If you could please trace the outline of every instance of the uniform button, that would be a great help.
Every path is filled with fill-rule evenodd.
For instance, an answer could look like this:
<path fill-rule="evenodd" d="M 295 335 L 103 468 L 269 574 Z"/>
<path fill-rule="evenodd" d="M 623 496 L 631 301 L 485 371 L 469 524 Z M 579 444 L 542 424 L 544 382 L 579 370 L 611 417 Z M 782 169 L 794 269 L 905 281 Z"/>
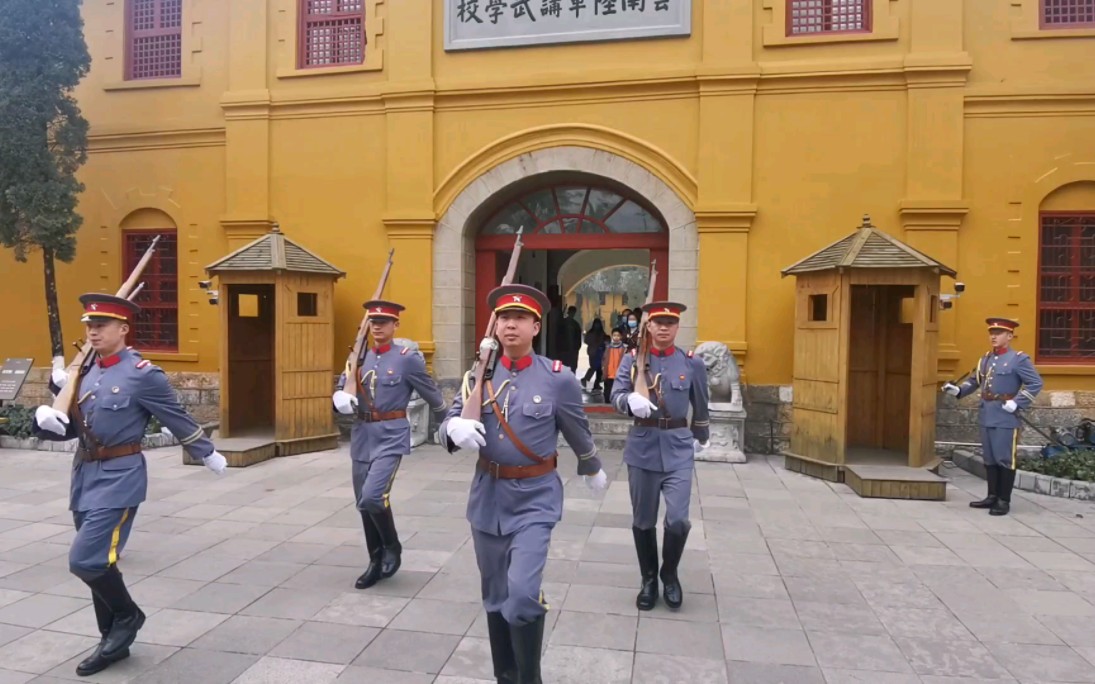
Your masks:
<path fill-rule="evenodd" d="M 89 398 L 94 399 L 97 397 L 95 395 L 90 395 L 92 396 Z"/>

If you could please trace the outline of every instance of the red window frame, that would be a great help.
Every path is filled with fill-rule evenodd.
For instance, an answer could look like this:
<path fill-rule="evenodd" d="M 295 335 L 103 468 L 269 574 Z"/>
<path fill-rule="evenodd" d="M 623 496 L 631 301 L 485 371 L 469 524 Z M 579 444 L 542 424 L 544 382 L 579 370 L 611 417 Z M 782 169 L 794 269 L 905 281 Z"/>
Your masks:
<path fill-rule="evenodd" d="M 1036 358 L 1038 362 L 1095 364 L 1095 211 L 1089 212 L 1044 212 L 1040 213 L 1037 303 L 1038 312 Z M 1069 229 L 1065 242 L 1057 239 L 1062 233 L 1061 228 Z"/>
<path fill-rule="evenodd" d="M 1095 28 L 1095 0 L 1040 0 L 1039 13 L 1040 28 L 1048 30 L 1084 28 Z"/>
<path fill-rule="evenodd" d="M 365 30 L 365 10 L 367 0 L 300 0 L 298 6 L 298 68 L 304 69 L 359 65 L 364 64 L 367 41 Z M 312 30 L 329 30 L 328 41 L 313 47 L 308 44 Z"/>
<path fill-rule="evenodd" d="M 178 264 L 177 231 L 173 229 L 124 230 L 122 234 L 125 275 L 131 272 L 156 234 L 160 236 L 160 241 L 141 278 L 144 287 L 136 300 L 143 310 L 132 324 L 126 343 L 142 351 L 177 352 L 179 335 L 178 296 Z"/>
<path fill-rule="evenodd" d="M 808 36 L 838 34 L 871 33 L 872 27 L 872 0 L 787 0 L 786 13 L 786 36 Z M 803 23 L 796 22 L 796 12 L 815 10 L 820 11 L 820 30 L 800 30 L 806 27 L 813 27 L 815 22 Z M 853 16 L 857 14 L 862 16 L 861 26 L 854 28 L 832 28 L 835 18 L 839 24 L 847 16 Z"/>
<path fill-rule="evenodd" d="M 178 78 L 182 75 L 182 0 L 125 0 L 125 33 L 126 37 L 125 64 L 125 80 L 136 80 Z M 138 28 L 139 12 L 142 20 L 150 9 L 151 27 L 145 26 Z"/>

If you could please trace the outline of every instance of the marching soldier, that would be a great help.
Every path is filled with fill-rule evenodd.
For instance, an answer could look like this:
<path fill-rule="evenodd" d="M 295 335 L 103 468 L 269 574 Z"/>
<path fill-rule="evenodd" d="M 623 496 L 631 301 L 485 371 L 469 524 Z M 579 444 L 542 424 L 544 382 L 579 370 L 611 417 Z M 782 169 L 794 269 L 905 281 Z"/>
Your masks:
<path fill-rule="evenodd" d="M 503 353 L 491 379 L 484 381 L 482 422 L 461 418 L 463 398 L 457 397 L 438 435 L 450 453 L 461 448 L 480 452 L 470 491 L 467 512 L 481 577 L 495 677 L 501 683 L 539 684 L 544 618 L 548 605 L 540 588 L 552 530 L 562 515 L 563 487 L 557 469 L 557 441 L 560 430 L 578 458 L 578 472 L 589 487 L 598 491 L 608 486 L 583 408 L 581 388 L 576 376 L 560 361 L 551 361 L 532 352 L 532 339 L 539 333 L 543 314 L 551 306 L 542 292 L 526 285 L 506 285 L 489 292 L 488 302 L 498 316 L 494 332 L 501 344 Z"/>
<path fill-rule="evenodd" d="M 76 666 L 77 675 L 92 675 L 129 656 L 129 649 L 146 617 L 130 596 L 116 562 L 126 544 L 139 505 L 147 498 L 147 465 L 140 446 L 149 420 L 153 415 L 170 430 L 192 458 L 202 460 L 208 469 L 222 475 L 227 460 L 217 452 L 202 430 L 180 404 L 163 371 L 125 346 L 125 337 L 140 306 L 114 295 L 92 293 L 81 296 L 87 338 L 99 359 L 81 372 L 72 407 L 66 414 L 47 405 L 38 406 L 35 416 L 35 434 L 40 438 L 57 441 L 79 438 L 71 479 L 70 504 L 77 532 L 69 553 L 70 571 L 91 588 L 94 609 L 102 639 L 90 655 Z M 68 379 L 54 373 L 53 383 L 59 389 Z"/>
<path fill-rule="evenodd" d="M 624 461 L 628 467 L 629 486 L 633 511 L 633 535 L 642 577 L 641 588 L 635 603 L 640 610 L 651 610 L 657 601 L 659 572 L 656 528 L 660 494 L 666 501 L 661 571 L 665 603 L 674 611 L 682 605 L 683 597 L 677 571 L 690 529 L 689 510 L 695 455 L 709 445 L 708 382 L 704 361 L 675 346 L 680 317 L 687 307 L 673 302 L 652 302 L 643 307 L 648 315 L 648 332 L 651 336 L 650 352 L 646 364 L 647 383 L 652 401 L 633 391 L 637 350 L 632 350 L 624 359 L 616 375 L 611 401 L 618 412 L 636 417 L 625 442 Z M 687 417 L 690 405 L 692 409 L 691 427 Z"/>
<path fill-rule="evenodd" d="M 395 574 L 401 563 L 401 545 L 394 522 L 389 496 L 402 457 L 411 452 L 411 429 L 406 410 L 413 391 L 417 391 L 440 419 L 445 413 L 445 401 L 437 385 L 427 371 L 423 358 L 407 348 L 391 344 L 404 306 L 387 301 L 371 300 L 363 305 L 369 312 L 369 326 L 375 346 L 368 350 L 361 365 L 354 393 L 345 391 L 345 373 L 340 376 L 333 400 L 336 411 L 345 414 L 357 413 L 351 432 L 352 483 L 364 530 L 369 562 L 365 572 L 356 580 L 355 589 L 365 589 Z"/>
<path fill-rule="evenodd" d="M 959 399 L 981 388 L 979 414 L 983 458 L 986 469 L 987 498 L 969 503 L 971 508 L 988 509 L 991 515 L 1002 516 L 1009 512 L 1011 494 L 1016 474 L 1017 462 L 1016 458 L 1020 426 L 1017 410 L 1029 409 L 1044 383 L 1027 354 L 1009 348 L 1019 322 L 1007 318 L 991 317 L 986 319 L 992 349 L 983 356 L 961 385 L 948 382 L 943 385 L 942 391 Z"/>

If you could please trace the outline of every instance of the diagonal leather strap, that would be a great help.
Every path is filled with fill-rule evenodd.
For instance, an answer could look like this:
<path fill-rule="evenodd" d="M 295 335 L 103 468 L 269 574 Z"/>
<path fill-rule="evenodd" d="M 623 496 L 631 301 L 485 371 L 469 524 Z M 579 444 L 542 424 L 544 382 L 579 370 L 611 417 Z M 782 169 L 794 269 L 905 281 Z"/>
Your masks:
<path fill-rule="evenodd" d="M 494 408 L 495 414 L 500 426 L 505 434 L 513 443 L 522 455 L 536 463 L 541 464 L 548 460 L 533 453 L 524 443 L 519 440 L 506 420 L 501 409 L 498 404 L 491 380 L 487 380 L 485 384 L 491 404 Z"/>
<path fill-rule="evenodd" d="M 83 379 L 82 374 L 74 381 L 78 383 L 73 396 L 70 416 L 78 436 L 79 444 L 88 454 L 91 460 L 100 460 L 100 450 L 103 446 L 86 425 L 80 406 L 80 385 Z"/>

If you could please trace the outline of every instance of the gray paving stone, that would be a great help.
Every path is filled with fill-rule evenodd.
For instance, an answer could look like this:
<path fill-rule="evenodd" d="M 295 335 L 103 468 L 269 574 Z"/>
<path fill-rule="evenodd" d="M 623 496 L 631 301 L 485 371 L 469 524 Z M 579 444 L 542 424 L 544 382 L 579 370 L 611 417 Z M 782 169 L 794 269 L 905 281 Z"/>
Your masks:
<path fill-rule="evenodd" d="M 392 670 L 386 670 L 370 667 L 349 666 L 345 668 L 336 681 L 351 684 L 358 684 L 372 682 L 387 684 L 432 684 L 435 680 L 434 675 L 430 674 L 415 673 Z"/>
<path fill-rule="evenodd" d="M 181 610 L 233 614 L 237 613 L 249 606 L 271 590 L 264 586 L 253 586 L 212 582 L 174 602 L 170 607 Z M 281 617 L 294 617 L 292 616 L 277 616 Z"/>
<path fill-rule="evenodd" d="M 1070 616 L 1095 616 L 1095 605 L 1072 592 L 1056 591 L 1033 591 L 1009 590 L 1006 595 L 1028 614 L 1035 615 Z"/>
<path fill-rule="evenodd" d="M 453 681 L 460 679 L 471 681 L 480 681 L 495 682 L 493 671 L 493 663 L 488 639 L 477 637 L 463 637 L 441 671 L 441 676 L 449 678 Z"/>
<path fill-rule="evenodd" d="M 70 634 L 42 630 L 38 630 L 10 642 L 0 648 L 0 662 L 5 668 L 17 671 L 44 674 L 73 657 L 93 647 L 98 641 L 97 639 Z"/>
<path fill-rule="evenodd" d="M 870 635 L 886 635 L 887 631 L 874 612 L 865 604 L 841 604 L 804 601 L 795 601 L 794 606 L 798 619 L 807 631 L 818 631 Z"/>
<path fill-rule="evenodd" d="M 728 661 L 729 683 L 737 684 L 826 684 L 821 671 L 815 667 L 734 661 Z"/>
<path fill-rule="evenodd" d="M 823 668 L 824 680 L 827 684 L 920 684 L 921 678 L 914 674 L 906 674 Z M 959 684 L 963 682 L 967 684 L 973 684 L 968 680 L 950 679 L 948 684 Z"/>
<path fill-rule="evenodd" d="M 193 642 L 195 648 L 261 655 L 267 653 L 299 627 L 302 622 L 295 620 L 244 616 L 238 615 L 229 618 Z"/>
<path fill-rule="evenodd" d="M 0 684 L 24 684 L 35 679 L 38 676 L 32 673 L 18 672 L 11 670 L 0 668 Z"/>
<path fill-rule="evenodd" d="M 544 682 L 597 682 L 601 684 L 626 684 L 631 681 L 634 654 L 630 652 L 568 646 L 553 646 L 549 645 L 542 658 L 542 673 Z"/>
<path fill-rule="evenodd" d="M 0 608 L 0 623 L 35 628 L 39 628 L 56 621 L 85 607 L 90 605 L 90 598 L 83 600 L 45 594 L 38 594 Z"/>
<path fill-rule="evenodd" d="M 750 626 L 789 629 L 801 629 L 801 624 L 793 604 L 790 600 L 741 598 L 731 596 L 719 598 L 718 605 L 719 618 L 722 623 Z"/>
<path fill-rule="evenodd" d="M 609 587 L 603 587 L 575 584 L 570 587 L 565 600 L 562 604 L 562 608 L 566 610 L 587 613 L 624 615 L 629 616 L 637 616 L 638 611 L 635 605 L 635 596 L 638 589 L 629 589 Z"/>
<path fill-rule="evenodd" d="M 481 604 L 457 603 L 427 599 L 411 599 L 389 625 L 393 629 L 456 635 L 461 636 L 467 633 L 473 622 L 482 610 Z"/>
<path fill-rule="evenodd" d="M 916 673 L 922 675 L 969 677 L 988 679 L 1008 678 L 1010 674 L 986 648 L 978 642 L 968 641 L 945 641 L 921 639 L 896 638 L 895 641 Z"/>
<path fill-rule="evenodd" d="M 1038 620 L 1023 614 L 986 613 L 963 615 L 959 618 L 980 642 L 988 645 L 1000 643 L 1019 644 L 1064 645 L 1062 641 L 1050 630 Z"/>
<path fill-rule="evenodd" d="M 438 674 L 453 653 L 461 637 L 449 635 L 443 635 L 387 629 L 377 636 L 353 663 L 383 669 L 396 669 L 423 673 Z"/>
<path fill-rule="evenodd" d="M 0 578 L 0 589 L 11 589 L 33 593 L 44 592 L 60 584 L 66 583 L 71 579 L 71 575 L 66 568 L 62 568 L 46 566 L 32 566 L 25 569 L 12 573 Z"/>
<path fill-rule="evenodd" d="M 189 648 L 184 648 L 141 675 L 140 684 L 184 684 L 188 683 L 215 684 L 229 684 L 250 667 L 259 660 L 259 656 Z"/>
<path fill-rule="evenodd" d="M 595 615 L 570 611 L 561 611 L 551 636 L 551 644 L 634 651 L 636 647 L 636 639 L 639 621 L 636 617 L 613 615 Z"/>
<path fill-rule="evenodd" d="M 312 684 L 323 684 L 336 681 L 344 666 L 339 665 L 266 656 L 262 658 L 234 680 L 232 684 L 298 684 L 305 682 Z"/>
<path fill-rule="evenodd" d="M 80 653 L 46 674 L 64 681 L 74 680 L 99 684 L 120 684 L 126 682 L 142 682 L 147 672 L 177 652 L 179 648 L 146 644 L 132 646 L 130 657 L 111 666 L 108 670 L 86 677 L 76 677 L 75 672 L 76 665 L 87 656 L 87 652 Z"/>
<path fill-rule="evenodd" d="M 895 637 L 906 637 L 916 639 L 940 639 L 977 641 L 975 637 L 962 622 L 949 611 L 943 608 L 929 610 L 873 606 L 873 610 L 890 634 Z"/>
<path fill-rule="evenodd" d="M 1024 681 L 1078 682 L 1095 682 L 1095 671 L 1088 662 L 1069 647 L 1065 646 L 1018 644 L 988 644 L 989 650 L 1009 672 Z"/>
<path fill-rule="evenodd" d="M 0 647 L 18 639 L 34 631 L 29 628 L 3 624 L 0 624 Z"/>
<path fill-rule="evenodd" d="M 904 673 L 912 673 L 912 669 L 901 651 L 889 636 L 808 632 L 808 637 L 818 663 L 824 668 Z"/>
<path fill-rule="evenodd" d="M 309 620 L 328 605 L 342 593 L 338 588 L 328 586 L 311 590 L 278 587 L 268 591 L 259 598 L 236 612 L 250 616 L 305 620 Z"/>
<path fill-rule="evenodd" d="M 1095 647 L 1095 617 L 1083 616 L 1038 616 L 1037 621 L 1053 632 L 1064 644 L 1074 647 Z"/>
<path fill-rule="evenodd" d="M 728 680 L 726 663 L 720 659 L 691 658 L 680 656 L 640 653 L 635 653 L 633 672 L 631 680 L 632 684 L 671 684 L 675 682 L 687 682 L 697 684 L 726 684 Z"/>
<path fill-rule="evenodd" d="M 361 626 L 386 627 L 408 603 L 408 599 L 370 595 L 361 593 L 342 593 L 312 617 L 313 621 L 329 622 Z"/>
<path fill-rule="evenodd" d="M 757 663 L 816 666 L 817 663 L 804 631 L 800 630 L 762 628 L 758 627 L 722 625 L 722 634 L 725 656 L 729 661 L 743 661 Z"/>
<path fill-rule="evenodd" d="M 163 609 L 149 617 L 137 637 L 138 642 L 181 647 L 187 646 L 226 620 L 228 616 L 223 614 Z"/>

